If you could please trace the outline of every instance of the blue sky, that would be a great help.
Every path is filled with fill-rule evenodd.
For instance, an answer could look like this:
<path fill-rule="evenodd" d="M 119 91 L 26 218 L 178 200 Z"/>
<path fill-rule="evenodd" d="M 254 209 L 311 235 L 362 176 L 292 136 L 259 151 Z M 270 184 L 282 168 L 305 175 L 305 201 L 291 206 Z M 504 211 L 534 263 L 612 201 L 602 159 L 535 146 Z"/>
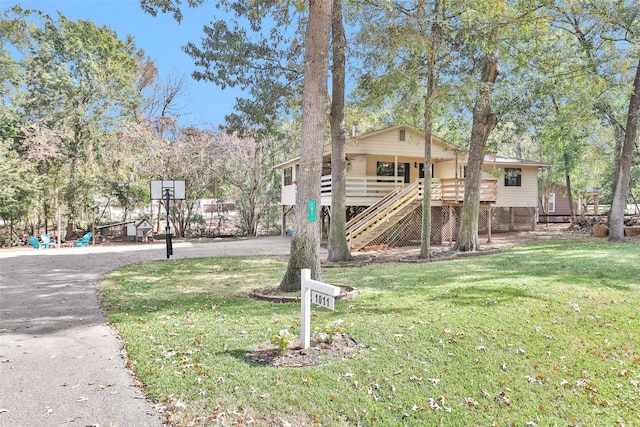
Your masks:
<path fill-rule="evenodd" d="M 242 93 L 237 89 L 228 89 L 222 90 L 210 82 L 197 82 L 190 75 L 195 69 L 193 60 L 180 49 L 190 41 L 199 45 L 203 35 L 202 27 L 212 20 L 215 1 L 196 9 L 185 9 L 183 21 L 179 24 L 169 15 L 159 15 L 154 17 L 142 11 L 137 0 L 0 0 L 0 6 L 3 10 L 16 4 L 24 8 L 39 9 L 57 18 L 56 10 L 68 18 L 89 20 L 100 26 L 105 25 L 117 32 L 123 40 L 127 35 L 133 36 L 137 47 L 144 50 L 147 55 L 153 59 L 162 78 L 168 75 L 184 76 L 187 83 L 186 93 L 181 102 L 182 108 L 180 122 L 184 125 L 195 125 L 204 128 L 224 123 L 224 116 L 232 111 L 235 98 Z"/>

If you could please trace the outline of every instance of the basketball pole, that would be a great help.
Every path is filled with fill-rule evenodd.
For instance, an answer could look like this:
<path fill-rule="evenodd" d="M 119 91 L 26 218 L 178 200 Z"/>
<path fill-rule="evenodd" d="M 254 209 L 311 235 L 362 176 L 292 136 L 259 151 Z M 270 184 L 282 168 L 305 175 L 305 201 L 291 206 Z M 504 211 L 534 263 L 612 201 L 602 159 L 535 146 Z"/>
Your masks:
<path fill-rule="evenodd" d="M 165 229 L 166 237 L 166 254 L 168 260 L 172 254 L 173 255 L 171 235 L 170 218 L 170 189 L 166 187 L 165 192 L 166 218 L 166 225 Z"/>

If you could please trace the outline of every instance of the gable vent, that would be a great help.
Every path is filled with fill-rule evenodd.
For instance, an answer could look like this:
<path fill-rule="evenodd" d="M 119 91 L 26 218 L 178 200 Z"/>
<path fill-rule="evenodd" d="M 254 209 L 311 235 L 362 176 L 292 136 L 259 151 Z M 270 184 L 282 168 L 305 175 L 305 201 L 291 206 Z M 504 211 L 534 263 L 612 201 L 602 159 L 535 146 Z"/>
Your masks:
<path fill-rule="evenodd" d="M 402 130 L 399 130 L 399 140 L 401 141 L 405 141 L 406 139 L 406 131 L 404 129 L 400 129 Z"/>

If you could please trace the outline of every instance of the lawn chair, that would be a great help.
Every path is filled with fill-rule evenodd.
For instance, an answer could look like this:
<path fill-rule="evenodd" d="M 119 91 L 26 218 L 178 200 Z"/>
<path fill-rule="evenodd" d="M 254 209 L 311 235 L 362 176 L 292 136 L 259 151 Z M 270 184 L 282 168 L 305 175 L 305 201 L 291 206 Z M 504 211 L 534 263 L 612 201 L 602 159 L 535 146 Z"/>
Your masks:
<path fill-rule="evenodd" d="M 74 247 L 79 246 L 88 246 L 91 238 L 92 237 L 92 233 L 91 232 L 87 232 L 81 239 L 76 239 L 73 243 L 73 245 Z"/>
<path fill-rule="evenodd" d="M 54 238 L 53 241 L 47 233 L 43 233 L 40 238 L 44 247 L 44 248 L 48 248 L 51 246 L 55 246 L 57 242 L 56 241 Z"/>
<path fill-rule="evenodd" d="M 40 249 L 44 247 L 45 246 L 41 244 L 37 237 L 30 237 L 29 239 L 29 243 L 36 249 Z"/>

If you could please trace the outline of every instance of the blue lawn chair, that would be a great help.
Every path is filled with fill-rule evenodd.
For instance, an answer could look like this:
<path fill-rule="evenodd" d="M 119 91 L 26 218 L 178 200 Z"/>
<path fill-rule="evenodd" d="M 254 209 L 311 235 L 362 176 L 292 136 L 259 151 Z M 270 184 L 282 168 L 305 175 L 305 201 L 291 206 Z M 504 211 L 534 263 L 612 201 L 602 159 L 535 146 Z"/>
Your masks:
<path fill-rule="evenodd" d="M 92 234 L 91 232 L 87 232 L 81 239 L 76 239 L 73 244 L 74 248 L 76 246 L 89 246 L 90 240 L 92 236 Z"/>
<path fill-rule="evenodd" d="M 51 239 L 49 235 L 47 233 L 43 233 L 40 238 L 45 249 L 46 248 L 50 248 L 48 247 L 53 246 L 57 243 L 55 239 Z"/>
<path fill-rule="evenodd" d="M 35 249 L 39 249 L 44 247 L 40 242 L 37 237 L 31 237 L 29 238 L 29 242 Z"/>

